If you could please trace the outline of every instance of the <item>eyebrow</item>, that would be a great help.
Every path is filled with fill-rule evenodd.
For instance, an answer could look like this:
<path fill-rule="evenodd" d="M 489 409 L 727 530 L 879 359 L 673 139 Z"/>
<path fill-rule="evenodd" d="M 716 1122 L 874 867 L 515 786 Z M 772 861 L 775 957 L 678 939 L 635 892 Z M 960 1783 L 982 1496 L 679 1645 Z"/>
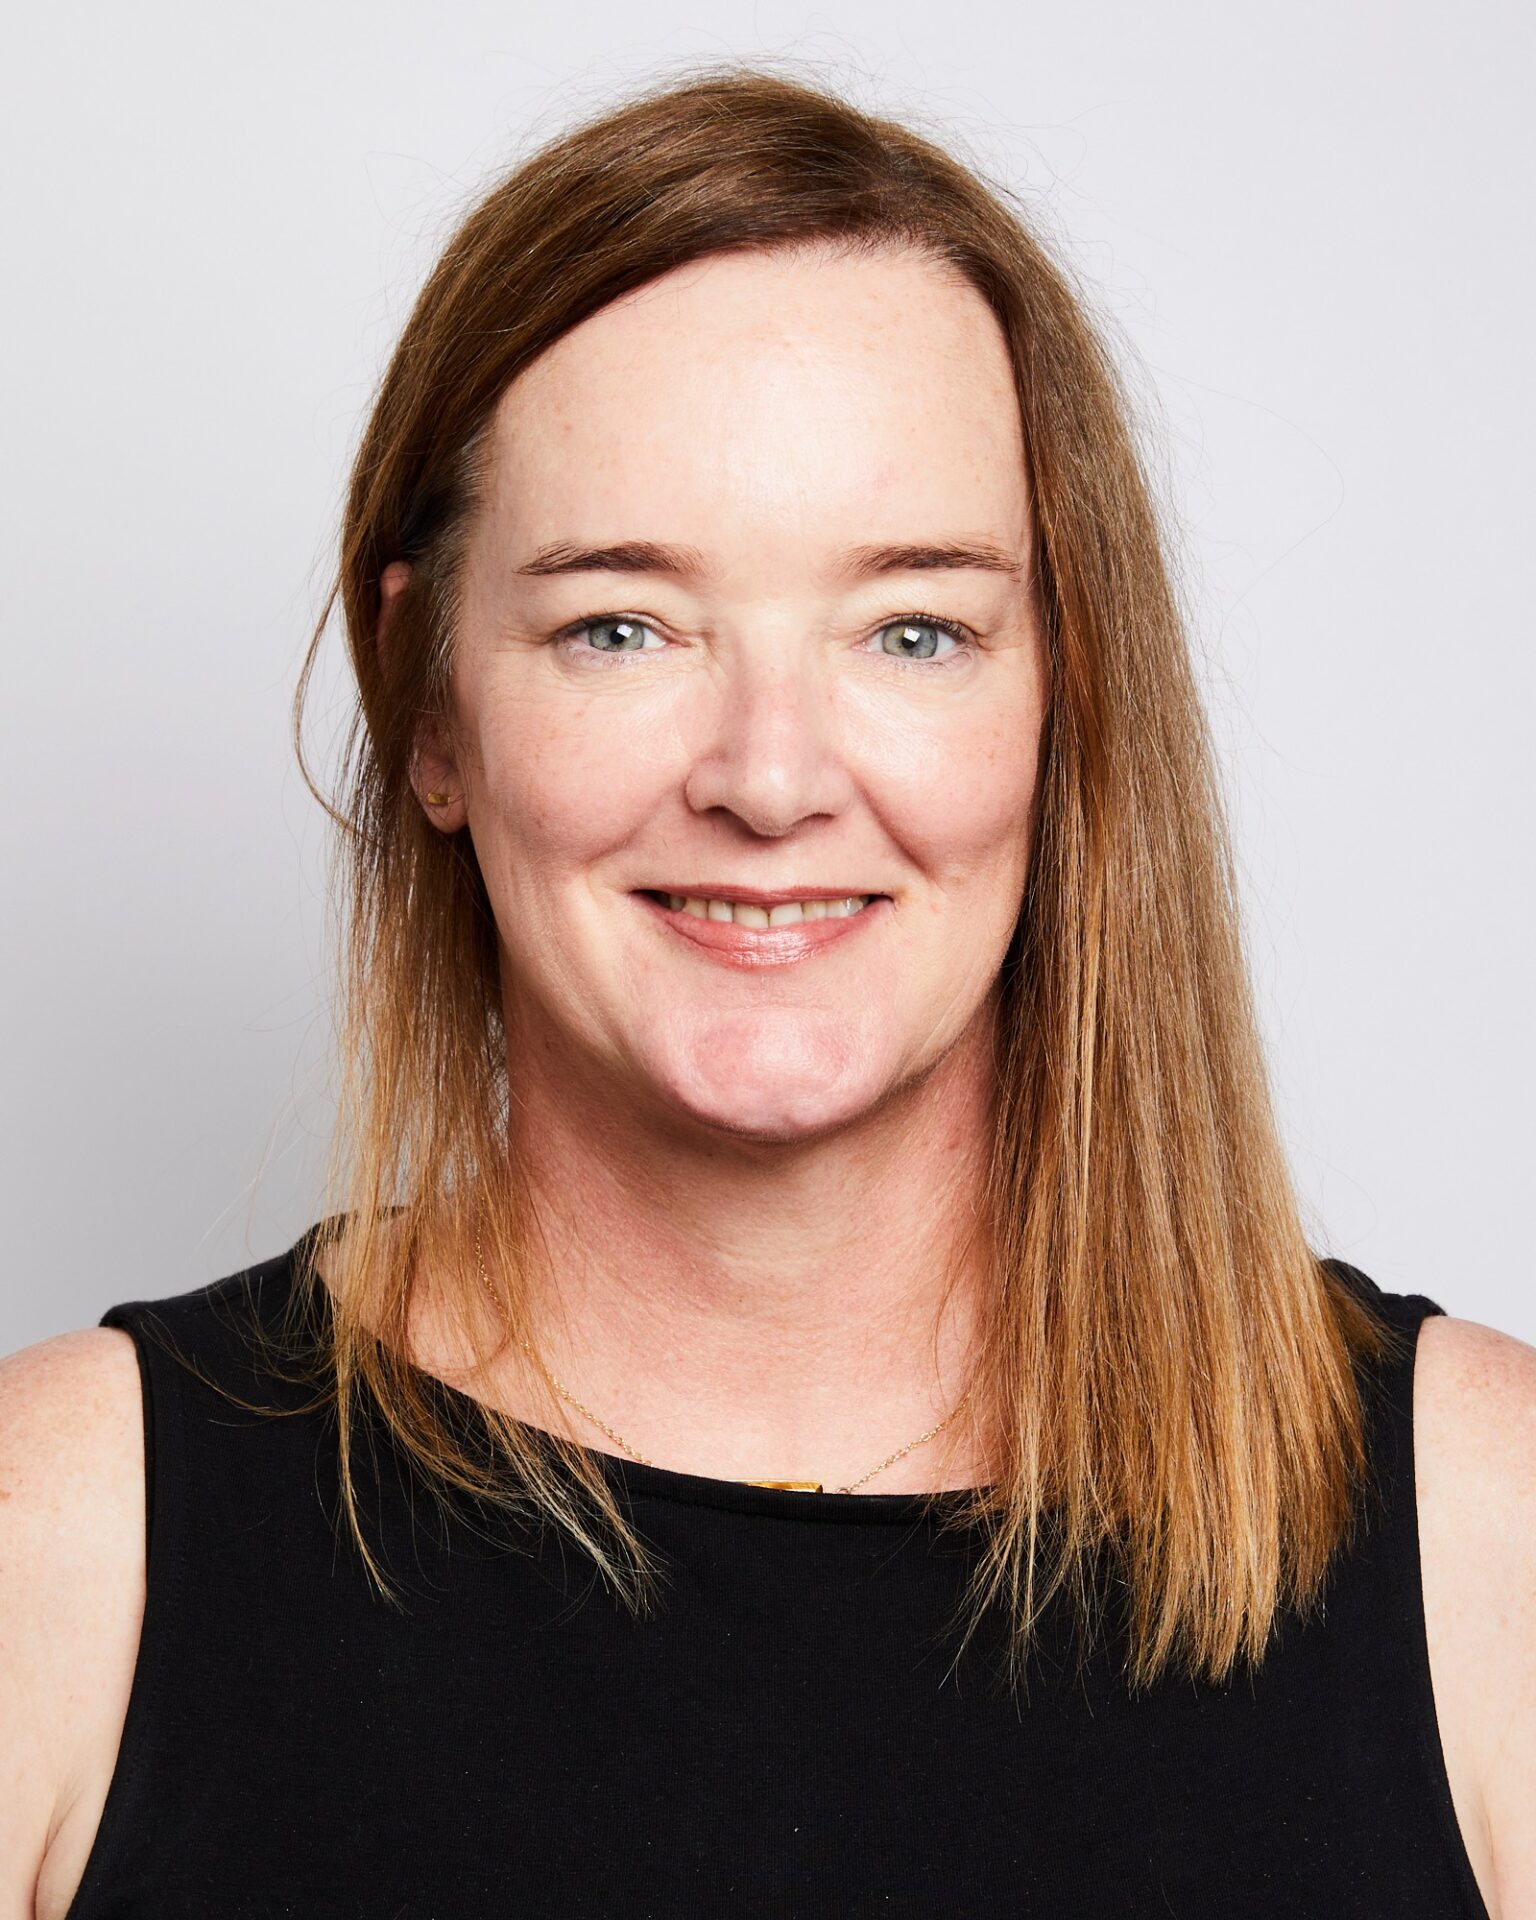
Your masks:
<path fill-rule="evenodd" d="M 583 547 L 560 541 L 543 547 L 514 572 L 522 577 L 545 577 L 588 572 L 663 574 L 695 579 L 708 569 L 699 549 L 632 540 L 607 546 Z M 1015 576 L 1022 571 L 1021 563 L 1003 547 L 985 538 L 952 541 L 860 546 L 846 551 L 839 557 L 838 568 L 848 578 L 861 579 L 895 572 L 981 570 Z"/>

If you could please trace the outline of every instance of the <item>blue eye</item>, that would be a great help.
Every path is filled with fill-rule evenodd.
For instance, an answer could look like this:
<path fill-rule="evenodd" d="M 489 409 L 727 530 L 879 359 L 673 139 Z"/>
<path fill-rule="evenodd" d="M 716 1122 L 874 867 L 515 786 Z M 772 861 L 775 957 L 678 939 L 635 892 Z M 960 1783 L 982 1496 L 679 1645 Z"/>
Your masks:
<path fill-rule="evenodd" d="M 944 664 L 969 650 L 966 630 L 955 623 L 934 616 L 918 613 L 885 623 L 878 631 L 882 639 L 880 650 L 885 657 L 915 661 L 919 664 L 937 658 Z M 955 644 L 948 655 L 937 654 L 937 642 L 928 637 L 934 635 L 946 636 Z M 884 644 L 884 636 L 892 633 L 899 634 L 902 651 L 889 650 Z"/>
<path fill-rule="evenodd" d="M 639 639 L 641 635 L 653 631 L 643 622 L 628 616 L 595 616 L 576 622 L 564 630 L 564 636 L 575 638 L 592 635 L 606 628 L 615 629 L 618 637 L 617 645 L 599 645 L 592 647 L 590 651 L 609 654 L 638 652 L 648 650 Z"/>
<path fill-rule="evenodd" d="M 973 651 L 969 630 L 955 622 L 920 611 L 884 623 L 876 631 L 881 643 L 877 650 L 883 658 L 914 664 L 944 667 L 957 663 Z M 587 658 L 629 657 L 648 651 L 665 651 L 666 645 L 652 625 L 636 616 L 603 614 L 582 617 L 559 630 L 552 638 Z M 885 646 L 886 635 L 898 635 L 896 649 Z M 939 650 L 941 637 L 952 642 L 947 652 Z M 654 647 L 644 644 L 647 633 L 660 643 Z"/>

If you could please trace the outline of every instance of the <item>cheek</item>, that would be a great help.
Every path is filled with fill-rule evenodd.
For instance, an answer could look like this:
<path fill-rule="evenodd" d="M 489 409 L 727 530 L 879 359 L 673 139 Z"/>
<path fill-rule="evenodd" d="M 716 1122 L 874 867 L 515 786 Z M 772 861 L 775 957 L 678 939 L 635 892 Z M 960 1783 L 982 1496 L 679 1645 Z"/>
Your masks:
<path fill-rule="evenodd" d="M 654 806 L 654 778 L 633 746 L 634 732 L 602 711 L 552 711 L 548 705 L 510 703 L 482 726 L 480 744 L 483 790 L 493 831 L 505 842 L 504 854 L 512 863 L 583 864 L 607 847 L 625 839 Z"/>
<path fill-rule="evenodd" d="M 883 771 L 887 813 L 892 832 L 926 874 L 947 894 L 1022 888 L 1028 861 L 1039 772 L 1040 714 L 1034 703 L 1011 704 L 1002 711 L 964 716 L 965 724 L 939 726 L 920 738 L 908 737 L 906 755 L 888 757 Z"/>

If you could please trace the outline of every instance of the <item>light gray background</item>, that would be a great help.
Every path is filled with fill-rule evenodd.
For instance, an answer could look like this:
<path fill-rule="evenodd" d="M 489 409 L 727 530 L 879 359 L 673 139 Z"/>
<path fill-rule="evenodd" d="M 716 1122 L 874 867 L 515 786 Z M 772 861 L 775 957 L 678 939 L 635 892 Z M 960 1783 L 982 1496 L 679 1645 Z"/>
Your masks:
<path fill-rule="evenodd" d="M 384 359 L 433 254 L 478 186 L 532 141 L 684 59 L 781 54 L 878 106 L 945 122 L 974 158 L 1030 193 L 1092 287 L 1163 435 L 1167 491 L 1185 526 L 1198 651 L 1232 792 L 1255 969 L 1280 1105 L 1315 1244 L 1456 1312 L 1536 1340 L 1529 1250 L 1532 618 L 1532 12 L 1519 4 L 1212 4 L 995 5 L 679 6 L 295 3 L 230 8 L 144 0 L 132 7 L 31 7 L 15 17 L 7 45 L 4 414 L 4 1218 L 0 1350 L 93 1321 L 114 1300 L 178 1292 L 284 1248 L 313 1217 L 331 1104 L 324 819 L 299 782 L 286 738 L 288 699 L 329 560 L 347 459 Z M 314 705 L 313 753 L 322 766 L 342 710 L 340 630 L 332 628 Z"/>

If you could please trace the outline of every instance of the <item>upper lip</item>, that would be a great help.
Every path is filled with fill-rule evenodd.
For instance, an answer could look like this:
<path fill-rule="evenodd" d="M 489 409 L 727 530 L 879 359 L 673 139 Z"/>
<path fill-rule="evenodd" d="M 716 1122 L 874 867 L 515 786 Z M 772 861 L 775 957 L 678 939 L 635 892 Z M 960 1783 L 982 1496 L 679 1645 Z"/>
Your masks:
<path fill-rule="evenodd" d="M 659 886 L 642 890 L 691 898 L 712 899 L 769 907 L 806 900 L 860 897 L 885 897 L 874 890 L 863 888 L 810 886 L 772 890 L 753 889 L 722 883 L 688 883 Z"/>

